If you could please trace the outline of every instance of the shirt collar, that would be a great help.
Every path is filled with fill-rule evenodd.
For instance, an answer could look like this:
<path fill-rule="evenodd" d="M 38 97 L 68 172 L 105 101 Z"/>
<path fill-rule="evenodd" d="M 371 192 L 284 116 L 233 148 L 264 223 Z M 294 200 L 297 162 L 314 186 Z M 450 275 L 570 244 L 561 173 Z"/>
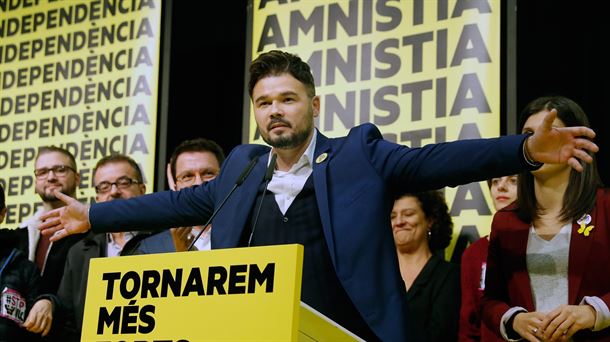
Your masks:
<path fill-rule="evenodd" d="M 313 165 L 313 162 L 317 137 L 318 130 L 314 126 L 314 131 L 311 139 L 308 146 L 301 157 L 299 159 L 295 165 Z M 267 166 L 269 165 L 273 153 L 273 149 L 268 157 Z"/>
<path fill-rule="evenodd" d="M 129 232 L 124 232 L 124 234 L 126 242 L 128 241 L 136 235 L 135 232 L 133 232 L 127 231 Z M 114 238 L 111 233 L 106 233 L 106 239 L 108 244 L 115 244 Z"/>

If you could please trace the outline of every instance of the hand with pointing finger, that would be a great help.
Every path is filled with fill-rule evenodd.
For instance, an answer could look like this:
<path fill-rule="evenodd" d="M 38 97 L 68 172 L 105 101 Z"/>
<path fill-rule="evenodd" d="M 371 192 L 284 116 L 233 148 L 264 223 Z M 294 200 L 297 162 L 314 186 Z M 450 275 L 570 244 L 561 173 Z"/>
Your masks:
<path fill-rule="evenodd" d="M 49 239 L 54 242 L 61 239 L 69 235 L 83 233 L 89 230 L 91 226 L 89 220 L 89 205 L 84 204 L 75 199 L 64 194 L 57 190 L 54 193 L 57 198 L 66 204 L 66 206 L 49 211 L 41 216 L 42 223 L 39 228 L 42 234 L 46 235 L 53 234 Z"/>

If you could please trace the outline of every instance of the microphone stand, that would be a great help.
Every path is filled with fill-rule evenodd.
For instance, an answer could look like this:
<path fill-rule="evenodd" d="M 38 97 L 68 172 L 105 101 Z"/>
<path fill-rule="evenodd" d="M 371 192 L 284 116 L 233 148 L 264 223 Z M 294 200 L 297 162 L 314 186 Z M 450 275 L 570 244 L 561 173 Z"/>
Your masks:
<path fill-rule="evenodd" d="M 207 221 L 203 226 L 204 227 L 195 237 L 189 246 L 187 251 L 191 251 L 195 243 L 199 238 L 206 228 L 211 222 L 223 206 L 228 199 L 232 194 L 244 181 L 250 173 L 254 167 L 258 160 L 258 156 L 253 158 L 250 162 L 242 172 L 238 178 L 230 192 L 227 194 L 220 204 Z"/>
<path fill-rule="evenodd" d="M 259 203 L 254 221 L 251 232 L 248 242 L 248 246 L 250 248 L 253 237 L 256 226 L 260 213 L 262 206 L 263 201 L 267 191 L 267 188 L 273 176 L 273 173 L 275 169 L 276 164 L 277 154 L 272 154 L 272 156 L 264 178 L 265 182 L 265 187 Z"/>

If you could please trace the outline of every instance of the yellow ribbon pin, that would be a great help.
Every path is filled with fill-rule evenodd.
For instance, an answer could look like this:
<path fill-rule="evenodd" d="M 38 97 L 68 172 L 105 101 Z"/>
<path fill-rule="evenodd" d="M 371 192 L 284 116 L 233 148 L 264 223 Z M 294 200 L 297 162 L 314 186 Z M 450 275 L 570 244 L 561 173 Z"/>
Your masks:
<path fill-rule="evenodd" d="M 594 229 L 594 225 L 588 226 L 584 223 L 586 222 L 581 222 L 580 225 L 580 227 L 577 232 L 580 234 L 582 234 L 586 237 L 588 237 L 589 236 L 592 229 Z"/>
<path fill-rule="evenodd" d="M 576 231 L 580 234 L 582 234 L 586 237 L 587 237 L 589 236 L 592 229 L 594 229 L 594 225 L 588 226 L 587 226 L 592 220 L 591 216 L 588 214 L 584 214 L 577 222 L 580 226 L 580 228 Z"/>

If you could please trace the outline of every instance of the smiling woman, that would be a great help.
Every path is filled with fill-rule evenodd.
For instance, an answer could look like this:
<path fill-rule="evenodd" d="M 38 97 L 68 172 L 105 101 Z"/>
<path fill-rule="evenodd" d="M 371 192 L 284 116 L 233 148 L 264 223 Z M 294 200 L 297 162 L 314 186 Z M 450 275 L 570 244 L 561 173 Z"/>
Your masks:
<path fill-rule="evenodd" d="M 419 329 L 416 340 L 429 341 L 455 341 L 457 337 L 458 321 L 460 302 L 459 298 L 460 288 L 458 267 L 445 261 L 443 251 L 448 245 L 451 239 L 453 224 L 443 194 L 437 191 L 430 191 L 414 194 L 406 194 L 395 200 L 391 215 L 391 222 L 398 258 L 400 270 L 406 289 L 406 295 L 411 314 L 410 318 L 415 321 L 413 328 Z"/>

